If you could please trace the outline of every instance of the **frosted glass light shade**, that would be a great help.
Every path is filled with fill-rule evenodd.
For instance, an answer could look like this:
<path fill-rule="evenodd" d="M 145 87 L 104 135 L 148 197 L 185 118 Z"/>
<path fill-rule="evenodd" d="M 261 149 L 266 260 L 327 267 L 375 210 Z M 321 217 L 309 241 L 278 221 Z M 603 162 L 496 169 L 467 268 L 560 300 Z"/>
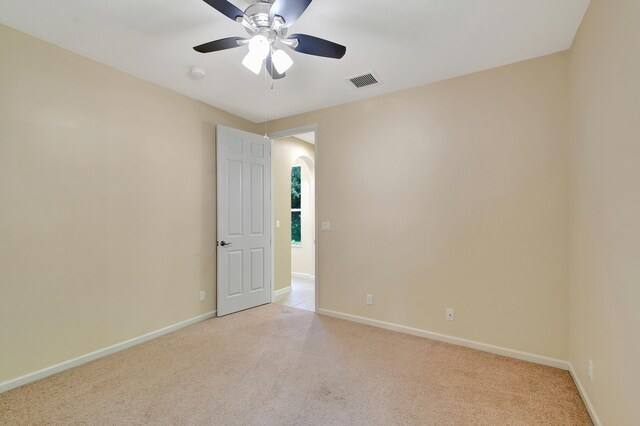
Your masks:
<path fill-rule="evenodd" d="M 276 50 L 272 55 L 272 61 L 274 66 L 279 74 L 283 74 L 292 66 L 293 62 L 291 58 L 287 53 L 282 50 Z"/>
<path fill-rule="evenodd" d="M 260 57 L 254 54 L 250 51 L 243 60 L 242 64 L 251 71 L 256 74 L 260 73 L 262 67 L 263 59 Z"/>
<path fill-rule="evenodd" d="M 271 46 L 269 40 L 264 36 L 259 34 L 255 36 L 250 40 L 248 45 L 249 49 L 249 52 L 260 58 L 264 60 L 270 54 Z"/>

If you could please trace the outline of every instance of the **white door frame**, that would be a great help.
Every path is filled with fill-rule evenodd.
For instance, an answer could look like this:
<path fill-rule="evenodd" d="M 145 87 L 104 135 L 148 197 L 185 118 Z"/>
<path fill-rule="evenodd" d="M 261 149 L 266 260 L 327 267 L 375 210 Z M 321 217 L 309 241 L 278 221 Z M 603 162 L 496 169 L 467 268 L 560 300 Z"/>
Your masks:
<path fill-rule="evenodd" d="M 273 153 L 273 141 L 279 139 L 303 133 L 315 132 L 314 157 L 314 166 L 315 171 L 314 188 L 315 234 L 315 259 L 314 263 L 315 271 L 315 294 L 314 301 L 316 314 L 318 311 L 318 287 L 320 279 L 319 275 L 319 231 L 317 186 L 318 166 L 317 168 L 319 153 L 319 129 L 317 124 L 313 124 L 282 131 L 276 132 L 269 135 L 271 144 L 272 151 Z M 271 158 L 272 165 L 271 170 L 272 175 L 271 180 L 271 190 L 272 194 L 271 211 L 272 236 L 275 236 L 275 221 L 274 184 L 274 176 L 273 155 Z M 276 255 L 275 248 L 275 237 L 271 238 L 271 259 L 272 265 L 271 269 L 272 279 L 272 303 L 273 301 L 273 289 L 275 285 L 275 259 Z"/>

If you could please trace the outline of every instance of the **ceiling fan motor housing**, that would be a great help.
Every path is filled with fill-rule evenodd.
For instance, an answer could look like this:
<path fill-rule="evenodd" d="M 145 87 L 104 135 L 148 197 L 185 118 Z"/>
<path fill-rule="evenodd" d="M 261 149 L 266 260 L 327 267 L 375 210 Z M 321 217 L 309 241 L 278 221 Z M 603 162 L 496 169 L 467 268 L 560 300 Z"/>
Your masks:
<path fill-rule="evenodd" d="M 278 16 L 271 18 L 270 15 L 271 3 L 267 1 L 263 1 L 250 5 L 244 12 L 246 17 L 250 22 L 252 28 L 245 26 L 246 31 L 252 36 L 259 34 L 264 36 L 271 42 L 281 39 L 286 37 L 287 29 L 284 25 L 284 21 Z"/>
<path fill-rule="evenodd" d="M 267 28 L 271 26 L 271 23 L 269 17 L 269 11 L 271 7 L 271 3 L 262 2 L 250 5 L 245 11 L 245 14 L 257 27 L 262 28 Z"/>

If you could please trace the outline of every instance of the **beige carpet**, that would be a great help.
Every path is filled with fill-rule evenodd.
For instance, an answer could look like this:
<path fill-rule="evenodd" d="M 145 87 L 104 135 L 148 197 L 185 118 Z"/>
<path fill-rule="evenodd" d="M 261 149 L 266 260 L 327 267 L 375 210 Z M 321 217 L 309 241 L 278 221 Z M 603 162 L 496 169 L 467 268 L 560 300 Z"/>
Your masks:
<path fill-rule="evenodd" d="M 125 425 L 136 424 L 224 425 L 537 425 L 583 425 L 592 424 L 568 372 L 442 343 L 321 316 L 305 311 L 278 305 L 268 305 L 219 319 L 213 319 L 0 395 L 0 424 L 65 424 Z"/>

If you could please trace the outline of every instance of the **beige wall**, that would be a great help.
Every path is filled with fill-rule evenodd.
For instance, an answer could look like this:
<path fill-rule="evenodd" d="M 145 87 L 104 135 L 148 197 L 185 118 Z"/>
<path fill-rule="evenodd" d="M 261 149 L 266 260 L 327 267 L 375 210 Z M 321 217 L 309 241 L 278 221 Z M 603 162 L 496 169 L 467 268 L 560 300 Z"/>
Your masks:
<path fill-rule="evenodd" d="M 377 319 L 561 359 L 568 357 L 568 217 L 569 213 L 568 166 L 569 156 L 568 55 L 559 54 L 397 93 L 271 122 L 270 129 L 279 131 L 317 123 L 319 127 L 316 169 L 317 221 L 332 221 L 332 231 L 317 234 L 319 294 L 319 308 Z M 456 308 L 456 319 L 452 323 L 445 320 L 445 307 Z M 374 306 L 365 305 L 365 294 L 374 294 Z"/>
<path fill-rule="evenodd" d="M 314 211 L 315 207 L 314 202 L 314 165 L 310 157 L 297 159 L 294 164 L 301 167 L 301 194 L 302 198 L 301 209 L 301 244 L 291 245 L 291 269 L 294 274 L 301 274 L 309 276 L 315 276 L 315 253 L 314 249 L 315 229 Z"/>
<path fill-rule="evenodd" d="M 291 238 L 291 166 L 301 157 L 306 157 L 315 160 L 315 146 L 293 137 L 273 140 L 272 151 L 272 166 L 274 194 L 274 220 L 280 221 L 280 228 L 275 229 L 274 259 L 275 263 L 275 280 L 274 289 L 278 290 L 291 286 L 292 261 Z"/>
<path fill-rule="evenodd" d="M 640 3 L 636 0 L 593 0 L 576 38 L 571 54 L 571 82 L 573 121 L 571 178 L 572 183 L 570 321 L 570 359 L 604 425 L 640 425 L 640 282 Z M 590 381 L 587 375 L 587 363 L 590 358 L 594 364 L 594 381 Z"/>
<path fill-rule="evenodd" d="M 233 116 L 0 25 L 0 258 L 0 382 L 10 379 L 214 310 L 215 304 L 215 166 L 214 127 L 218 123 L 253 131 L 255 126 Z M 207 301 L 199 303 L 199 291 L 207 290 Z"/>

